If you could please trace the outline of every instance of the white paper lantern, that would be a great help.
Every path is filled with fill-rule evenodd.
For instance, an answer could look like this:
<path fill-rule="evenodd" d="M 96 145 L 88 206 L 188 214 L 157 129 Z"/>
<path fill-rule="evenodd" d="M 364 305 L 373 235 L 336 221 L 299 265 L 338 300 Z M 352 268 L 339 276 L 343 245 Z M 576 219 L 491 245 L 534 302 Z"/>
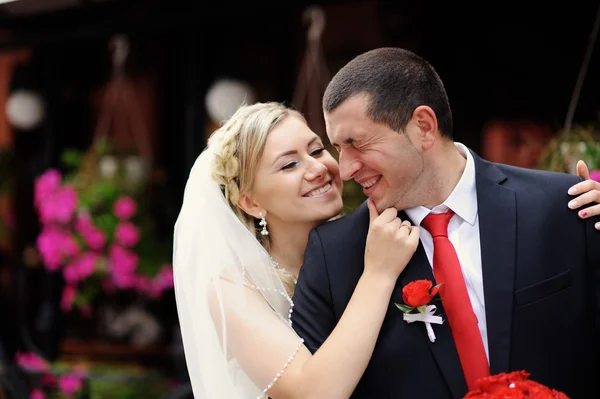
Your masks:
<path fill-rule="evenodd" d="M 31 130 L 39 126 L 45 117 L 45 109 L 43 99 L 38 93 L 28 90 L 17 90 L 10 95 L 6 104 L 6 112 L 9 123 L 14 127 L 21 130 Z"/>
<path fill-rule="evenodd" d="M 99 164 L 99 168 L 100 174 L 103 178 L 108 179 L 112 179 L 116 175 L 118 168 L 118 163 L 114 156 L 110 155 L 106 155 L 101 158 Z"/>
<path fill-rule="evenodd" d="M 232 79 L 222 79 L 215 82 L 208 90 L 205 100 L 207 111 L 211 119 L 215 122 L 219 123 L 230 118 L 242 104 L 251 104 L 256 101 L 254 93 L 250 85 L 244 82 Z"/>
<path fill-rule="evenodd" d="M 124 163 L 124 167 L 126 176 L 129 182 L 136 188 L 140 187 L 146 180 L 148 176 L 147 170 L 147 166 L 143 159 L 139 156 L 135 155 L 130 155 L 125 158 Z"/>

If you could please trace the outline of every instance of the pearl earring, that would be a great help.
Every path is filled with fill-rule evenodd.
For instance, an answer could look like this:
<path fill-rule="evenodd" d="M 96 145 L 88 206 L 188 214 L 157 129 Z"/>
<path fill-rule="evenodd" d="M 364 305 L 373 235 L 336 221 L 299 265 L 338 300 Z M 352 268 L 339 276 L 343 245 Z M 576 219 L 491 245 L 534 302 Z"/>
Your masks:
<path fill-rule="evenodd" d="M 260 215 L 258 216 L 262 219 L 261 220 L 259 223 L 260 226 L 262 226 L 261 235 L 265 236 L 269 235 L 269 233 L 267 229 L 267 222 L 262 212 L 258 214 Z"/>

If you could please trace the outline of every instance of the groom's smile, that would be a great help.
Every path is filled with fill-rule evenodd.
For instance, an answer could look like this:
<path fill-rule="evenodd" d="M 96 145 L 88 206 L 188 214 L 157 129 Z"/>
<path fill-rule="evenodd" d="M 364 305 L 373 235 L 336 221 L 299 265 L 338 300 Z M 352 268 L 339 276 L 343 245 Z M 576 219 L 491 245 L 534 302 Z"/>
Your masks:
<path fill-rule="evenodd" d="M 378 186 L 380 181 L 381 181 L 382 175 L 378 175 L 378 176 L 371 177 L 364 179 L 355 179 L 355 181 L 363 187 L 363 192 L 366 196 L 370 197 L 374 193 Z"/>
<path fill-rule="evenodd" d="M 412 116 L 404 130 L 398 131 L 383 123 L 373 121 L 369 115 L 370 96 L 357 95 L 345 101 L 332 111 L 324 114 L 328 135 L 332 144 L 339 152 L 340 174 L 343 180 L 355 180 L 363 189 L 363 193 L 374 201 L 379 212 L 392 206 L 401 209 L 414 205 L 415 199 L 407 198 L 406 194 L 410 191 L 411 195 L 419 193 L 415 186 L 424 183 L 419 180 L 423 167 L 421 156 L 415 146 L 420 144 L 418 138 L 417 117 Z"/>

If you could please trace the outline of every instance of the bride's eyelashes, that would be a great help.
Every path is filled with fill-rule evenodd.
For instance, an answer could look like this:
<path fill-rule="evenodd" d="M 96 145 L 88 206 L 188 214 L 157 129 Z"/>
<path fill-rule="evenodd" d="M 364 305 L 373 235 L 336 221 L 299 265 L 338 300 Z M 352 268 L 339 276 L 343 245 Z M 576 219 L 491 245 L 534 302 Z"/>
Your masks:
<path fill-rule="evenodd" d="M 311 156 L 316 157 L 320 156 L 325 150 L 325 147 L 321 147 L 314 150 L 310 153 Z M 281 169 L 282 170 L 287 170 L 291 169 L 296 166 L 299 162 L 297 161 L 293 161 L 284 165 Z"/>
<path fill-rule="evenodd" d="M 295 161 L 287 164 L 282 167 L 281 170 L 287 170 L 291 169 L 296 166 L 298 162 L 296 161 Z"/>

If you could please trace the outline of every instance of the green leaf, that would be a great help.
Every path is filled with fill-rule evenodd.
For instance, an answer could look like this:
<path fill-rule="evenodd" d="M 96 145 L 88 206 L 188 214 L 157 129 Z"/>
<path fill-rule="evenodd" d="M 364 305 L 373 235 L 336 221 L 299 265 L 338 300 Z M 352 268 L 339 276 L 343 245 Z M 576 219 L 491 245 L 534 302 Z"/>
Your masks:
<path fill-rule="evenodd" d="M 106 137 L 102 137 L 102 138 L 97 139 L 94 145 L 94 149 L 96 153 L 96 154 L 101 156 L 106 154 L 111 151 L 111 147 L 109 142 L 107 138 Z"/>
<path fill-rule="evenodd" d="M 410 313 L 414 312 L 415 308 L 402 304 L 395 303 L 395 306 L 403 312 L 406 313 Z"/>
<path fill-rule="evenodd" d="M 79 151 L 71 149 L 68 149 L 62 152 L 61 159 L 62 163 L 66 166 L 72 168 L 77 168 L 81 165 L 82 161 L 82 155 Z"/>
<path fill-rule="evenodd" d="M 115 183 L 109 180 L 96 180 L 94 184 L 90 186 L 90 190 L 93 194 L 94 200 L 97 203 L 101 204 L 105 204 L 114 202 L 120 195 L 119 191 Z"/>
<path fill-rule="evenodd" d="M 94 299 L 100 294 L 101 290 L 101 278 L 96 276 L 97 275 L 93 275 L 81 283 L 79 287 L 76 302 L 78 306 L 92 303 Z"/>

